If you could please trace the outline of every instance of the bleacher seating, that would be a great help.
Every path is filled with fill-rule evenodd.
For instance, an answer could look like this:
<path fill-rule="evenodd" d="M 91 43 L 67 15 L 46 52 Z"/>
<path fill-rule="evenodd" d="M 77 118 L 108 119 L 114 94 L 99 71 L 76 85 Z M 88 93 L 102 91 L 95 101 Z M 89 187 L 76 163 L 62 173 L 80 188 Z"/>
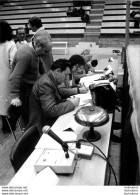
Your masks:
<path fill-rule="evenodd" d="M 126 17 L 126 1 L 119 1 L 114 2 L 114 5 L 113 2 L 109 3 L 106 2 L 104 11 L 103 16 L 101 30 L 101 37 L 105 36 L 109 36 L 109 34 L 113 36 L 114 35 L 118 35 L 118 36 L 122 35 L 123 36 L 125 35 Z M 138 28 L 134 28 L 134 20 L 133 20 L 130 18 L 129 30 L 130 34 L 133 34 L 134 30 L 135 32 L 140 31 L 140 29 Z M 130 12 L 134 10 L 138 10 L 139 9 L 131 5 L 130 6 Z"/>
<path fill-rule="evenodd" d="M 52 50 L 53 54 L 60 55 L 60 54 L 67 55 L 68 53 L 68 43 L 66 42 L 52 42 Z"/>
<path fill-rule="evenodd" d="M 45 24 L 43 25 L 44 27 L 49 33 L 54 34 L 64 34 L 62 33 L 68 34 L 72 33 L 73 34 L 83 34 L 84 32 L 84 28 L 85 30 L 86 24 L 84 23 L 70 23 L 72 24 L 66 23 L 56 23 L 55 25 L 53 24 Z M 14 34 L 16 33 L 16 29 L 20 26 L 18 25 L 11 25 Z M 30 31 L 30 35 L 34 34 L 32 33 L 34 32 Z M 20 25 L 21 27 L 25 27 L 24 25 Z M 63 30 L 64 28 L 65 29 L 64 31 L 66 32 L 63 32 Z M 69 31 L 70 29 L 70 33 Z"/>
<path fill-rule="evenodd" d="M 1 19 L 4 19 L 8 21 L 12 28 L 14 33 L 14 35 L 16 30 L 19 26 L 24 28 L 26 23 L 27 24 L 30 17 L 35 16 L 41 17 L 43 25 L 48 32 L 53 36 L 53 35 L 58 37 L 59 34 L 61 38 L 62 36 L 63 35 L 74 35 L 75 33 L 76 37 L 78 34 L 84 36 L 85 29 L 86 27 L 86 23 L 82 22 L 81 18 L 79 17 L 70 17 L 72 18 L 67 17 L 66 10 L 67 10 L 69 6 L 73 6 L 73 1 L 63 0 L 58 1 L 54 0 L 50 1 L 50 0 L 43 1 L 43 0 L 39 1 L 35 0 L 25 1 L 8 0 L 1 9 L 0 11 L 0 15 Z M 91 7 L 92 6 L 84 6 L 83 8 L 88 12 L 90 11 Z M 33 33 L 34 32 L 30 32 L 31 37 Z"/>

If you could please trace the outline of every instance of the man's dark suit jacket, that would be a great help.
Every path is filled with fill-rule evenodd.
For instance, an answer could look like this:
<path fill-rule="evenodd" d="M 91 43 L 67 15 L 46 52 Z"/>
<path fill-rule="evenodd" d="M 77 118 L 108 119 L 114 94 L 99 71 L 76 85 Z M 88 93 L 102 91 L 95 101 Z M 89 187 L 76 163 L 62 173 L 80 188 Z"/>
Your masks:
<path fill-rule="evenodd" d="M 30 115 L 29 122 L 27 126 L 27 128 L 28 128 L 33 125 L 36 125 L 39 130 L 40 134 L 42 134 L 42 128 L 45 124 L 46 125 L 52 126 L 58 117 L 75 109 L 75 107 L 73 103 L 71 101 L 67 100 L 66 101 L 67 95 L 67 91 L 65 95 L 63 92 L 63 96 L 61 95 L 58 87 L 54 77 L 53 76 L 52 71 L 49 71 L 48 74 L 46 73 L 39 78 L 34 85 L 30 96 Z"/>

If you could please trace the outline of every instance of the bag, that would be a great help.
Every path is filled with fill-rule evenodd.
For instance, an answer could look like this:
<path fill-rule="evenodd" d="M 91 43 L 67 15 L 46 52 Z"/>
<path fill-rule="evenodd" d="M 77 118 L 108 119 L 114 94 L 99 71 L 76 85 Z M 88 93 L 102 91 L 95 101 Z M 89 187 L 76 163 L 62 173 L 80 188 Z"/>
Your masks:
<path fill-rule="evenodd" d="M 103 108 L 108 112 L 113 112 L 115 108 L 119 105 L 120 99 L 119 101 L 119 97 L 116 91 L 112 88 L 110 84 L 101 84 L 97 85 L 93 84 L 89 86 L 90 92 L 92 97 L 93 103 L 97 106 L 99 106 Z"/>

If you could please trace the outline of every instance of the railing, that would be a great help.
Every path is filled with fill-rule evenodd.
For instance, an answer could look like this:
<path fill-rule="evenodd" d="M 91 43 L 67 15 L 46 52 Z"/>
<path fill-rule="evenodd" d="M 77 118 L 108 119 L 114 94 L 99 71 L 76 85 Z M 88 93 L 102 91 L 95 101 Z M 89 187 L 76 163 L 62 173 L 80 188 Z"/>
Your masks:
<path fill-rule="evenodd" d="M 67 48 L 67 42 L 52 42 L 53 45 L 52 50 L 56 52 L 54 53 L 56 54 L 60 54 L 59 52 L 57 53 L 56 51 L 61 51 L 62 53 L 62 54 L 67 55 L 68 51 L 67 53 L 68 46 Z"/>

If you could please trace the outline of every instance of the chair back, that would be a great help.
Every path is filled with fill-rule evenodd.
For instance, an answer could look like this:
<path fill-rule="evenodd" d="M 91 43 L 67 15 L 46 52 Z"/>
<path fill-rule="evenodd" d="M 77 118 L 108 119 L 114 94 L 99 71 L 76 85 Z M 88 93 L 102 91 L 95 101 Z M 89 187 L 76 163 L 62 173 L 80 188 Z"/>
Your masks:
<path fill-rule="evenodd" d="M 40 138 L 39 132 L 36 126 L 33 126 L 31 127 L 24 132 L 14 145 L 11 151 L 10 156 L 10 160 L 13 167 L 16 173 L 19 169 L 23 164 L 29 156 L 33 151 L 35 147 L 35 146 L 39 140 Z"/>

